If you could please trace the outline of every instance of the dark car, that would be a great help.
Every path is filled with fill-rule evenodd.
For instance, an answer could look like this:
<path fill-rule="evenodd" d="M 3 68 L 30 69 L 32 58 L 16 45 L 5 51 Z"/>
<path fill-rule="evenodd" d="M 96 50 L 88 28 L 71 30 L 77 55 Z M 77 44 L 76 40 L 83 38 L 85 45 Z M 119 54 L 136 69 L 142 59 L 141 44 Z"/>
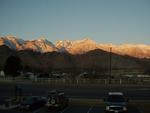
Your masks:
<path fill-rule="evenodd" d="M 18 106 L 18 104 L 16 100 L 8 97 L 0 97 L 0 107 L 5 108 L 11 108 L 11 109 L 19 107 Z"/>
<path fill-rule="evenodd" d="M 126 102 L 127 102 L 125 98 L 124 97 L 123 93 L 121 92 L 109 92 L 108 97 L 106 100 L 106 113 L 126 113 L 127 111 L 127 106 Z"/>
<path fill-rule="evenodd" d="M 3 106 L 8 107 L 12 105 L 12 100 L 8 97 L 0 97 L 0 106 Z"/>
<path fill-rule="evenodd" d="M 52 91 L 48 92 L 48 95 L 46 105 L 48 108 L 66 108 L 64 107 L 68 106 L 69 100 L 66 95 L 65 95 L 63 91 L 53 90 L 55 91 Z"/>
<path fill-rule="evenodd" d="M 0 106 L 9 106 L 8 102 L 9 98 L 7 97 L 0 97 Z"/>
<path fill-rule="evenodd" d="M 31 110 L 34 109 L 39 108 L 45 105 L 46 101 L 44 97 L 36 96 L 32 96 L 24 98 L 19 107 L 21 109 L 27 110 Z"/>

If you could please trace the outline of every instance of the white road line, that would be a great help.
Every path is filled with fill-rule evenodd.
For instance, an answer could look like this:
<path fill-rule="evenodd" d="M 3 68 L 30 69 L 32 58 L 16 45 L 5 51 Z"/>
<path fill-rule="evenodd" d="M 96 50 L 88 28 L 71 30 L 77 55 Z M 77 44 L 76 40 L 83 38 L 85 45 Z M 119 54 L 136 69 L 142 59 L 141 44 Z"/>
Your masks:
<path fill-rule="evenodd" d="M 93 106 L 91 106 L 87 112 L 87 113 L 91 113 L 90 112 L 93 108 Z"/>
<path fill-rule="evenodd" d="M 63 113 L 70 107 L 65 108 L 63 111 L 59 112 L 62 113 Z"/>

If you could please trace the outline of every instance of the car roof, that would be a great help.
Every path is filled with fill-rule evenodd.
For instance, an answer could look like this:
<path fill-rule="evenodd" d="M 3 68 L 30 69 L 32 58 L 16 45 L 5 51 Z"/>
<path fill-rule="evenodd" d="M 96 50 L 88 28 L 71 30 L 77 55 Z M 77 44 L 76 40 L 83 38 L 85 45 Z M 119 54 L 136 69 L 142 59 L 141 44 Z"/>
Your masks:
<path fill-rule="evenodd" d="M 27 96 L 23 98 L 28 99 L 38 98 L 41 98 L 41 96 Z"/>
<path fill-rule="evenodd" d="M 121 92 L 109 92 L 108 95 L 123 95 L 123 93 Z"/>
<path fill-rule="evenodd" d="M 48 91 L 48 94 L 59 95 L 64 95 L 64 92 L 60 90 L 51 90 L 53 91 Z"/>

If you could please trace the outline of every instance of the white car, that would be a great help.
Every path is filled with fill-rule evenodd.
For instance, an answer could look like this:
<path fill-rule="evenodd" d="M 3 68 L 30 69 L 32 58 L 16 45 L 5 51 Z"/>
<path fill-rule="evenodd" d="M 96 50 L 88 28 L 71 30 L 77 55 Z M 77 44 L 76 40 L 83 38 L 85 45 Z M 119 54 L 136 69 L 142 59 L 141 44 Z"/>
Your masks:
<path fill-rule="evenodd" d="M 106 100 L 106 113 L 126 113 L 127 111 L 127 106 L 126 102 L 127 102 L 125 98 L 124 97 L 123 93 L 121 92 L 109 92 L 108 94 L 108 98 Z"/>

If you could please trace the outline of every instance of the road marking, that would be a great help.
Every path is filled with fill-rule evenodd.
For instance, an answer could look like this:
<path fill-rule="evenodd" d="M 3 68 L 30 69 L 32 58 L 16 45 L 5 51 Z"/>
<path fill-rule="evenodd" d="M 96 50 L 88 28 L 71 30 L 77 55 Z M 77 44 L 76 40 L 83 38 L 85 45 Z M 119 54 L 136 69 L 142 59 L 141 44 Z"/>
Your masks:
<path fill-rule="evenodd" d="M 63 113 L 70 107 L 65 108 L 63 111 L 59 112 L 62 113 Z"/>
<path fill-rule="evenodd" d="M 91 113 L 90 112 L 93 108 L 93 106 L 91 106 L 87 112 L 87 113 Z"/>

